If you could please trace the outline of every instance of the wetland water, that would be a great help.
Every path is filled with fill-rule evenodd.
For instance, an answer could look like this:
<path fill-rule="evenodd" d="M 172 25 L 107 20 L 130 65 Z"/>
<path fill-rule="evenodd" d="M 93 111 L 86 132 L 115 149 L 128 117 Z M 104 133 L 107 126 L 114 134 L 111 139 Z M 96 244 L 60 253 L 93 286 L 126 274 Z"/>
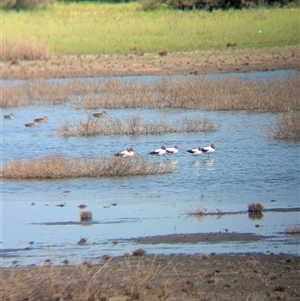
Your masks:
<path fill-rule="evenodd" d="M 1 132 L 2 142 L 2 163 L 19 158 L 25 159 L 57 154 L 74 158 L 107 156 L 133 145 L 136 155 L 174 165 L 176 173 L 163 175 L 64 180 L 22 181 L 2 180 L 1 208 L 2 212 L 1 257 L 3 267 L 10 266 L 15 259 L 19 265 L 42 264 L 47 258 L 57 265 L 67 258 L 71 264 L 89 260 L 97 261 L 103 255 L 118 256 L 142 247 L 152 254 L 240 253 L 251 252 L 299 254 L 299 239 L 282 234 L 288 226 L 299 224 L 299 212 L 266 212 L 260 220 L 249 219 L 247 214 L 196 217 L 188 217 L 187 212 L 202 208 L 210 212 L 246 211 L 249 203 L 262 203 L 265 208 L 299 208 L 299 143 L 268 139 L 267 125 L 279 116 L 272 114 L 256 114 L 244 112 L 208 112 L 192 110 L 179 110 L 105 109 L 109 117 L 119 117 L 131 115 L 138 115 L 145 119 L 173 121 L 188 116 L 205 116 L 219 126 L 219 130 L 209 133 L 192 133 L 139 136 L 101 136 L 89 138 L 82 137 L 62 138 L 57 135 L 58 126 L 65 120 L 85 119 L 93 110 L 75 110 L 66 104 L 59 106 L 31 107 L 2 110 L 2 114 L 14 113 L 16 120 L 2 120 Z M 129 240 L 145 236 L 210 232 L 239 233 L 250 233 L 266 236 L 265 239 L 250 241 L 235 241 L 150 244 Z M 166 159 L 150 157 L 149 152 L 163 145 L 169 148 L 179 144 L 179 153 Z M 204 154 L 195 158 L 185 151 L 193 147 L 204 146 L 215 143 L 216 151 L 209 158 Z M 81 202 L 88 206 L 84 209 L 93 212 L 92 223 L 80 223 L 78 206 Z M 38 128 L 26 128 L 23 124 L 45 115 L 50 119 Z M 76 243 L 83 237 L 87 242 L 81 246 Z M 56 206 L 63 203 L 64 207 Z"/>

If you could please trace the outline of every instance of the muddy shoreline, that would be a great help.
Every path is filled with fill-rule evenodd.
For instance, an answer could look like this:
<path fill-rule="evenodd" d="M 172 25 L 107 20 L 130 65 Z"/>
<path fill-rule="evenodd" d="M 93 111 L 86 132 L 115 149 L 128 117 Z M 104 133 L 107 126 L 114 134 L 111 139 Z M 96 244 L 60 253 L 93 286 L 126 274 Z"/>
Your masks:
<path fill-rule="evenodd" d="M 300 55 L 299 46 L 286 46 L 284 47 L 276 47 L 265 49 L 241 49 L 233 47 L 222 51 L 203 51 L 168 53 L 164 56 L 161 56 L 157 53 L 146 53 L 136 52 L 125 54 L 119 54 L 109 55 L 105 54 L 93 55 L 62 56 L 52 55 L 49 60 L 26 61 L 9 61 L 0 63 L 1 79 L 67 78 L 88 77 L 140 76 L 151 75 L 168 75 L 211 74 L 237 72 L 267 71 L 282 70 L 300 70 Z"/>

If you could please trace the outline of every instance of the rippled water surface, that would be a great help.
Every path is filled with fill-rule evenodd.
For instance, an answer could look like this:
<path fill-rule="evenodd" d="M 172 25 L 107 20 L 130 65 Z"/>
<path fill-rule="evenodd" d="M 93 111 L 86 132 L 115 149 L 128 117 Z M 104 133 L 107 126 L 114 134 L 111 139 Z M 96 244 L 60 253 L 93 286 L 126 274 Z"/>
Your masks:
<path fill-rule="evenodd" d="M 162 118 L 168 122 L 188 116 L 206 116 L 221 128 L 217 131 L 209 133 L 176 134 L 145 136 L 115 136 L 87 138 L 83 137 L 63 139 L 57 135 L 57 130 L 62 121 L 84 119 L 93 111 L 75 110 L 66 105 L 49 107 L 33 107 L 2 110 L 3 114 L 15 113 L 16 120 L 2 120 L 2 163 L 10 160 L 41 157 L 51 154 L 59 154 L 69 157 L 77 158 L 110 155 L 130 145 L 134 147 L 136 155 L 174 165 L 174 174 L 135 177 L 34 181 L 2 181 L 2 222 L 1 253 L 3 266 L 10 266 L 14 259 L 20 264 L 41 264 L 48 258 L 58 265 L 66 258 L 72 263 L 78 263 L 85 259 L 95 260 L 105 254 L 121 255 L 141 247 L 152 253 L 191 253 L 266 252 L 299 254 L 299 240 L 282 234 L 288 226 L 299 223 L 299 212 L 266 212 L 261 220 L 250 220 L 247 214 L 215 216 L 208 216 L 201 218 L 189 217 L 187 213 L 201 207 L 209 212 L 224 211 L 246 211 L 249 203 L 259 202 L 266 208 L 299 208 L 299 143 L 268 139 L 267 124 L 279 117 L 271 114 L 250 114 L 246 112 L 206 112 L 191 110 L 128 110 L 106 110 L 110 117 L 138 115 L 147 120 L 158 120 Z M 143 245 L 117 240 L 144 236 L 186 233 L 220 232 L 254 233 L 270 237 L 258 242 L 248 243 L 235 242 L 227 243 L 215 243 Z M 179 144 L 179 153 L 166 159 L 149 158 L 149 152 L 163 145 L 169 147 Z M 193 147 L 204 146 L 215 143 L 216 151 L 209 159 L 205 155 L 195 158 L 185 151 Z M 94 216 L 90 224 L 79 223 L 80 210 L 77 206 L 82 203 L 86 204 Z M 25 128 L 23 124 L 46 114 L 50 121 L 37 128 Z M 88 240 L 81 247 L 77 243 L 82 237 Z M 58 203 L 66 206 L 58 208 Z"/>

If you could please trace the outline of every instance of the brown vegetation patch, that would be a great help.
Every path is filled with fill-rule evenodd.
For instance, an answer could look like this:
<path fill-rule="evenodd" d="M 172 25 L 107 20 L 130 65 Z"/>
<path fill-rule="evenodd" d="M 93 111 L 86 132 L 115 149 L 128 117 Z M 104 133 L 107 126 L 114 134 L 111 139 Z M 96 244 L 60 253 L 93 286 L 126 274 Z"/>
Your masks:
<path fill-rule="evenodd" d="M 261 213 L 262 212 L 264 207 L 263 206 L 262 204 L 258 203 L 252 203 L 248 205 L 248 212 L 259 213 Z"/>
<path fill-rule="evenodd" d="M 0 59 L 3 61 L 11 61 L 11 64 L 18 64 L 22 60 L 46 60 L 50 58 L 50 53 L 46 44 L 46 43 L 40 41 L 36 41 L 28 39 L 19 39 L 21 40 L 9 41 L 5 41 L 1 42 L 0 51 Z"/>
<path fill-rule="evenodd" d="M 283 114 L 281 114 L 279 120 L 276 122 L 271 122 L 268 128 L 268 130 L 270 137 L 277 139 L 286 139 L 298 141 L 300 140 L 300 112 L 298 111 L 296 112 L 290 112 Z M 299 104 L 299 109 L 300 107 L 300 102 Z"/>
<path fill-rule="evenodd" d="M 46 301 L 55 300 L 103 300 L 107 301 L 126 300 L 142 300 L 146 301 L 161 300 L 179 300 L 183 301 L 196 300 L 278 300 L 279 295 L 282 300 L 298 301 L 300 296 L 298 288 L 299 284 L 299 257 L 295 256 L 279 255 L 202 255 L 191 256 L 131 256 L 120 258 L 109 258 L 96 265 L 89 262 L 74 266 L 67 264 L 61 266 L 47 265 L 39 267 L 15 267 L 8 269 L 2 269 L 1 273 L 2 289 L 2 300 L 42 300 Z M 292 263 L 286 261 L 288 257 L 293 259 Z"/>
<path fill-rule="evenodd" d="M 291 225 L 286 228 L 285 233 L 288 235 L 295 236 L 299 237 L 297 236 L 300 236 L 300 224 L 294 224 L 296 225 Z"/>
<path fill-rule="evenodd" d="M 167 163 L 163 164 L 158 162 L 151 162 L 146 159 L 137 157 L 123 158 L 112 157 L 110 158 L 86 158 L 70 159 L 60 156 L 53 155 L 42 158 L 23 160 L 18 159 L 11 162 L 4 162 L 4 163 L 1 169 L 1 178 L 10 179 L 54 179 L 67 178 L 90 177 L 102 177 L 125 176 L 148 175 L 170 173 L 174 171 L 174 167 Z"/>
<path fill-rule="evenodd" d="M 215 131 L 218 127 L 211 122 L 210 119 L 197 117 L 193 118 L 186 117 L 181 120 L 175 121 L 177 122 L 168 123 L 162 120 L 149 122 L 144 120 L 138 116 L 127 116 L 122 119 L 117 118 L 110 118 L 103 120 L 93 120 L 90 118 L 86 121 L 81 120 L 75 121 L 73 125 L 68 122 L 65 122 L 61 124 L 58 130 L 59 135 L 64 137 L 77 136 L 86 136 L 109 135 L 150 135 L 171 133 L 194 132 L 204 132 Z"/>
<path fill-rule="evenodd" d="M 201 76 L 187 79 L 183 77 L 171 78 L 166 77 L 158 78 L 155 83 L 139 82 L 134 80 L 129 82 L 113 79 L 98 81 L 74 80 L 62 86 L 45 80 L 29 81 L 24 84 L 16 84 L 12 86 L 2 86 L 2 106 L 6 107 L 44 103 L 55 104 L 67 101 L 71 101 L 73 107 L 89 109 L 106 108 L 175 108 L 209 110 L 242 110 L 262 112 L 297 112 L 299 108 L 299 76 L 292 76 L 287 79 L 268 81 L 253 81 L 242 79 L 228 79 L 213 80 Z"/>
<path fill-rule="evenodd" d="M 91 221 L 92 219 L 92 212 L 90 211 L 84 211 L 80 212 L 80 220 L 83 221 Z"/>

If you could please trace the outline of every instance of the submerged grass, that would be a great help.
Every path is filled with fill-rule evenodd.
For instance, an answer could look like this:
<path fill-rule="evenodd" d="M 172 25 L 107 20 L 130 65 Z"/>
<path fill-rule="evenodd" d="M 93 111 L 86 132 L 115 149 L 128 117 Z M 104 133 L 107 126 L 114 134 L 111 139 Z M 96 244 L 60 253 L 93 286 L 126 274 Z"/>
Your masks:
<path fill-rule="evenodd" d="M 1 169 L 1 178 L 8 179 L 57 179 L 68 178 L 91 177 L 104 177 L 127 176 L 138 176 L 160 174 L 170 173 L 174 172 L 174 168 L 171 164 L 155 162 L 151 162 L 144 158 L 137 157 L 123 158 L 116 158 L 116 157 L 96 159 L 96 158 L 69 159 L 62 156 L 53 155 L 41 158 L 24 160 L 16 160 L 4 163 Z"/>
<path fill-rule="evenodd" d="M 124 117 L 123 120 L 118 118 L 110 118 L 98 120 L 94 120 L 89 117 L 87 121 L 79 120 L 70 125 L 70 122 L 65 122 L 61 124 L 58 130 L 58 134 L 63 137 L 80 136 L 114 135 L 153 135 L 171 133 L 194 132 L 205 132 L 214 131 L 219 128 L 208 118 L 196 117 L 192 118 L 186 117 L 171 123 L 168 123 L 163 120 L 157 121 L 154 120 L 149 122 L 144 120 L 138 116 L 135 115 Z"/>
<path fill-rule="evenodd" d="M 110 79 L 102 81 L 93 81 L 75 80 L 63 85 L 44 80 L 28 81 L 23 84 L 17 84 L 9 86 L 2 86 L 2 104 L 3 108 L 36 104 L 56 104 L 69 101 L 74 108 L 94 109 L 101 108 L 175 108 L 209 110 L 244 110 L 254 112 L 271 112 L 275 113 L 286 112 L 297 112 L 300 106 L 299 83 L 300 77 L 296 75 L 285 79 L 270 81 L 254 81 L 242 79 L 225 79 L 215 80 L 201 76 L 187 79 L 180 77 L 173 78 L 165 77 L 160 78 L 154 83 L 132 81 L 126 82 L 115 79 Z"/>
<path fill-rule="evenodd" d="M 287 45 L 298 45 L 298 33 L 299 12 L 298 8 L 288 9 L 273 8 L 268 10 L 263 8 L 236 10 L 231 9 L 227 11 L 217 10 L 210 12 L 195 10 L 185 11 L 181 10 L 163 9 L 152 11 L 143 11 L 139 3 L 102 4 L 89 2 L 71 3 L 66 4 L 57 2 L 42 10 L 20 11 L 1 11 L 2 39 L 8 41 L 21 39 L 25 37 L 32 38 L 38 38 L 49 45 L 52 52 L 62 54 L 87 54 L 141 52 L 182 51 L 192 51 L 202 49 L 226 49 L 228 43 L 235 44 L 239 47 L 244 48 Z M 43 26 L 40 26 L 42 20 Z"/>

